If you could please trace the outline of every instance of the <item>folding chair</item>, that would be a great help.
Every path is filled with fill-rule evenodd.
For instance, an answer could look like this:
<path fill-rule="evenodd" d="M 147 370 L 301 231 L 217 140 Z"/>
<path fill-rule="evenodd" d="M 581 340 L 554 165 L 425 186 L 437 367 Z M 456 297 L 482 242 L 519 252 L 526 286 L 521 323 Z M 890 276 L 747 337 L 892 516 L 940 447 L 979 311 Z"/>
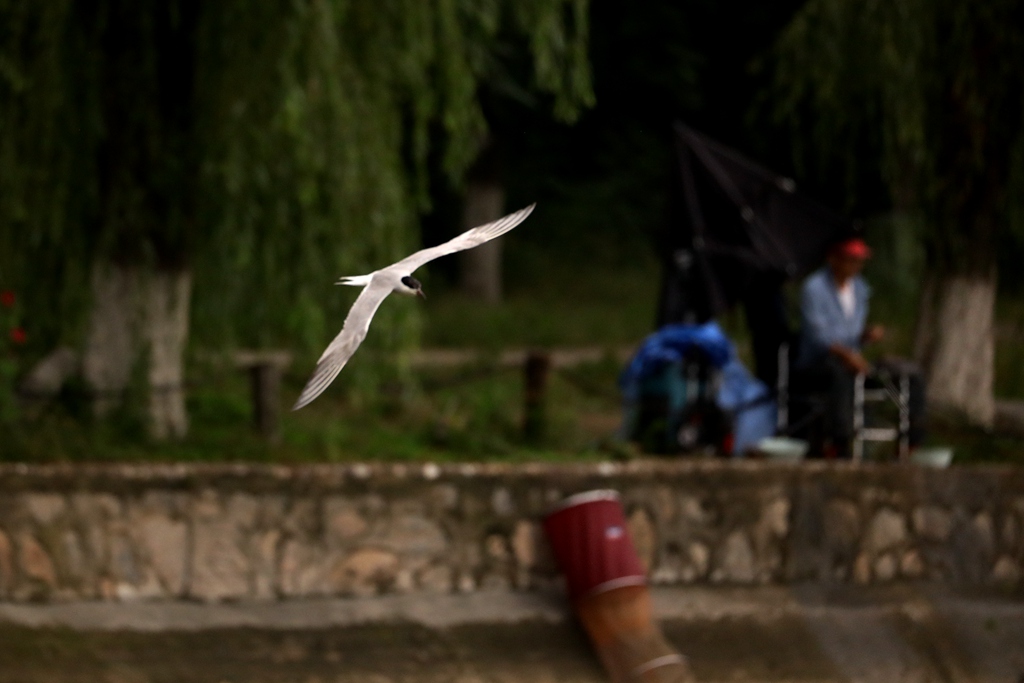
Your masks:
<path fill-rule="evenodd" d="M 882 366 L 869 379 L 877 379 L 881 387 L 866 387 L 869 377 L 862 373 L 856 375 L 854 388 L 853 432 L 852 457 L 855 462 L 863 459 L 865 442 L 897 442 L 897 458 L 902 461 L 909 457 L 910 413 L 909 407 L 910 397 L 910 374 L 905 370 L 894 371 Z M 866 403 L 882 403 L 890 401 L 896 404 L 898 415 L 896 427 L 866 427 L 865 412 Z"/>
<path fill-rule="evenodd" d="M 886 366 L 881 367 L 869 377 L 860 373 L 854 379 L 852 460 L 863 461 L 865 442 L 896 442 L 898 460 L 905 460 L 909 454 L 910 416 L 910 371 L 906 368 Z M 801 421 L 794 425 L 789 422 L 794 397 L 791 388 L 791 344 L 782 343 L 778 352 L 778 375 L 776 389 L 778 407 L 777 414 L 777 433 L 782 434 L 792 434 L 822 415 L 824 408 L 814 396 L 800 396 L 799 400 L 805 403 L 807 410 Z M 883 403 L 890 400 L 897 408 L 897 423 L 895 427 L 867 427 L 866 408 L 869 403 Z M 877 380 L 879 387 L 868 386 L 868 379 Z"/>

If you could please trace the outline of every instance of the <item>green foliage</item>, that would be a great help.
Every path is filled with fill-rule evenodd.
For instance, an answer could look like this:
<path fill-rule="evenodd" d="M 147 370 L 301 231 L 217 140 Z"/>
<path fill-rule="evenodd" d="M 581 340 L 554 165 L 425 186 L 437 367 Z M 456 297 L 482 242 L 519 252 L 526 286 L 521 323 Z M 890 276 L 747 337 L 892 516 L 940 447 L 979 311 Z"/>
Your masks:
<path fill-rule="evenodd" d="M 0 425 L 0 462 L 192 461 L 301 462 L 403 461 L 505 461 L 606 459 L 594 446 L 608 437 L 618 424 L 618 396 L 614 388 L 617 364 L 599 364 L 552 374 L 548 398 L 550 437 L 543 443 L 526 446 L 521 431 L 522 386 L 519 369 L 476 366 L 470 368 L 423 370 L 418 377 L 431 392 L 429 401 L 356 403 L 335 391 L 282 422 L 282 442 L 269 445 L 253 430 L 247 376 L 229 367 L 203 366 L 204 382 L 189 395 L 190 433 L 186 440 L 155 444 L 144 439 L 127 415 L 89 426 L 75 416 L 63 402 L 35 418 L 31 427 Z M 285 411 L 307 377 L 297 372 L 288 376 L 281 407 Z M 597 396 L 586 390 L 589 383 L 607 389 Z M 586 376 L 588 382 L 577 381 L 576 375 Z"/>
<path fill-rule="evenodd" d="M 622 365 L 610 357 L 595 363 L 553 371 L 547 401 L 549 433 L 543 444 L 526 446 L 521 433 L 522 368 L 496 366 L 492 358 L 461 368 L 412 368 L 420 393 L 403 394 L 399 383 L 387 383 L 370 401 L 336 383 L 321 398 L 300 412 L 288 411 L 308 377 L 308 368 L 293 362 L 281 390 L 282 443 L 268 446 L 253 430 L 249 374 L 235 368 L 228 358 L 199 353 L 188 365 L 190 434 L 180 442 L 155 444 L 145 437 L 145 424 L 129 405 L 110 419 L 90 423 L 84 386 L 67 386 L 55 404 L 33 406 L 10 432 L 0 427 L 0 459 L 37 462 L 62 461 L 242 460 L 259 462 L 383 460 L 567 460 L 608 458 L 608 454 L 594 450 L 619 427 L 620 398 L 616 381 Z M 513 284 L 510 299 L 493 308 L 468 305 L 452 293 L 432 289 L 423 309 L 425 339 L 458 347 L 594 346 L 613 350 L 637 341 L 648 331 L 659 275 L 654 267 L 627 269 L 588 262 L 556 267 L 537 268 L 538 275 Z M 392 365 L 390 361 L 372 352 L 360 357 L 360 364 Z M 509 259 L 524 260 L 523 245 L 509 245 Z M 144 395 L 133 402 L 144 407 Z"/>
<path fill-rule="evenodd" d="M 67 59 L 64 50 L 79 46 L 66 29 L 73 20 L 70 1 L 35 3 L 0 0 L 0 246 L 0 282 L 19 291 L 24 309 L 34 312 L 28 323 L 33 341 L 56 339 L 62 324 L 73 320 L 73 312 L 80 307 L 87 266 L 81 259 L 87 254 L 90 237 L 84 217 L 95 214 L 97 187 L 95 173 L 76 173 L 76 169 L 92 169 L 97 122 L 94 117 L 96 102 L 87 85 L 88 59 Z M 49 279 L 45 294 L 33 279 L 44 273 Z"/>
<path fill-rule="evenodd" d="M 324 288 L 339 275 L 367 272 L 414 248 L 418 213 L 427 207 L 427 153 L 441 147 L 445 172 L 457 181 L 477 153 L 487 129 L 478 91 L 501 67 L 504 48 L 530 54 L 533 79 L 520 87 L 551 95 L 555 116 L 569 121 L 593 101 L 587 58 L 587 0 L 300 0 L 285 3 L 214 0 L 59 0 L 43 3 L 0 0 L 0 239 L 0 276 L 26 290 L 51 343 L 61 335 L 73 337 L 84 312 L 89 269 L 95 259 L 111 258 L 158 266 L 189 266 L 196 271 L 193 329 L 205 345 L 298 345 L 312 352 L 338 327 L 351 300 Z M 370 342 L 392 349 L 408 348 L 418 335 L 413 307 L 384 306 Z"/>
<path fill-rule="evenodd" d="M 874 164 L 869 151 L 877 150 L 880 169 L 896 209 L 914 211 L 926 217 L 930 266 L 943 270 L 965 272 L 991 269 L 995 259 L 996 237 L 1024 207 L 1024 179 L 1019 168 L 1024 148 L 1024 53 L 1024 10 L 1017 0 L 995 0 L 979 3 L 939 0 L 809 0 L 780 37 L 773 57 L 778 117 L 791 126 L 797 157 L 820 167 L 836 161 L 846 169 L 848 186 L 853 190 L 862 163 Z"/>
<path fill-rule="evenodd" d="M 506 251 L 506 261 L 509 273 L 507 297 L 498 305 L 484 306 L 453 291 L 438 291 L 438 287 L 431 287 L 430 298 L 424 305 L 424 340 L 427 345 L 495 350 L 512 347 L 619 347 L 634 344 L 652 330 L 660 276 L 657 260 L 645 254 L 632 263 L 608 265 L 594 259 L 577 259 L 570 248 L 544 255 L 517 243 Z"/>
<path fill-rule="evenodd" d="M 922 237 L 925 231 L 919 215 L 892 213 L 867 221 L 864 227 L 867 239 L 872 246 L 872 256 L 865 268 L 865 275 L 872 288 L 870 319 L 885 326 L 887 335 L 879 350 L 885 354 L 898 354 L 908 358 L 912 355 L 913 345 L 914 323 L 921 296 L 921 286 L 925 269 L 925 256 Z"/>

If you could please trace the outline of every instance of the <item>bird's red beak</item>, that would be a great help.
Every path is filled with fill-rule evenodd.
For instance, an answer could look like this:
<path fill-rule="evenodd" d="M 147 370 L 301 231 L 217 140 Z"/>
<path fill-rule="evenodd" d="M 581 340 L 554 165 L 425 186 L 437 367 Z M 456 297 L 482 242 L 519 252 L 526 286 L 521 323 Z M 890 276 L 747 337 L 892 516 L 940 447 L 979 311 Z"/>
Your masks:
<path fill-rule="evenodd" d="M 425 294 L 422 289 L 417 289 L 416 292 L 416 296 L 417 296 L 425 300 L 427 298 Z"/>

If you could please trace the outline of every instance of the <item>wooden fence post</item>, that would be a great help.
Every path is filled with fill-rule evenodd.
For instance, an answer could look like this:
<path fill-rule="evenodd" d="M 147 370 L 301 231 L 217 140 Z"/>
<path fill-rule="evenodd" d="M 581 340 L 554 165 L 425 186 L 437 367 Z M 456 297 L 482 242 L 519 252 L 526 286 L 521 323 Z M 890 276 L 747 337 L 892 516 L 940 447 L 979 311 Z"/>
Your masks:
<path fill-rule="evenodd" d="M 534 443 L 540 442 L 544 438 L 546 429 L 545 398 L 552 360 L 547 352 L 531 351 L 527 356 L 524 368 L 524 385 L 525 383 L 523 434 L 526 441 Z"/>
<path fill-rule="evenodd" d="M 291 354 L 285 351 L 242 351 L 235 352 L 235 366 L 248 371 L 250 375 L 254 422 L 257 431 L 270 442 L 277 442 L 280 438 L 279 424 L 280 408 L 280 388 L 282 374 L 291 361 Z"/>

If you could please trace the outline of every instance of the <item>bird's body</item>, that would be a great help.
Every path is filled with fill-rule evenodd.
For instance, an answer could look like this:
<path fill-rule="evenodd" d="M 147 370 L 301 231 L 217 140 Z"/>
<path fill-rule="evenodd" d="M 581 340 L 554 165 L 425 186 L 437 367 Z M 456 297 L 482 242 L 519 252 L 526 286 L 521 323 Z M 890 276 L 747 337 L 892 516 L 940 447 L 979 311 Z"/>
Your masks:
<path fill-rule="evenodd" d="M 337 284 L 364 287 L 345 318 L 342 329 L 320 357 L 316 369 L 293 408 L 297 410 L 308 404 L 327 388 L 342 369 L 366 336 L 372 318 L 383 300 L 392 292 L 425 298 L 421 285 L 412 275 L 417 268 L 441 256 L 472 248 L 510 231 L 528 217 L 535 205 L 530 206 L 497 220 L 471 229 L 441 245 L 421 250 L 391 265 L 366 275 L 342 277 Z"/>

